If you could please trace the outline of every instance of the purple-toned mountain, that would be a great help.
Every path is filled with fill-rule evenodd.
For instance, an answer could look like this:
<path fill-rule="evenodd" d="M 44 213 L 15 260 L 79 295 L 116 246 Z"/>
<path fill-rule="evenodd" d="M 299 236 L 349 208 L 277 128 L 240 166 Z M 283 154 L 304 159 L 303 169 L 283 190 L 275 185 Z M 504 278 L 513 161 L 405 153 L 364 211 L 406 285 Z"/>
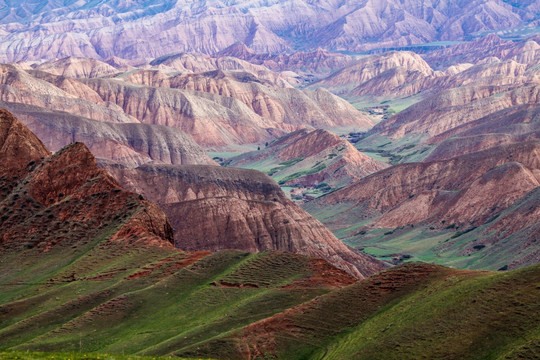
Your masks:
<path fill-rule="evenodd" d="M 299 0 L 253 2 L 208 0 L 197 3 L 171 0 L 137 1 L 64 2 L 41 0 L 35 1 L 25 0 L 17 2 L 1 1 L 0 6 L 0 61 L 10 61 L 63 58 L 69 55 L 104 59 L 114 56 L 127 59 L 153 58 L 180 51 L 195 51 L 212 54 L 240 42 L 259 53 L 282 53 L 294 50 L 324 48 L 328 50 L 343 50 L 356 52 L 376 48 L 404 46 L 441 40 L 462 40 L 483 32 L 534 25 L 538 22 L 538 6 L 533 2 L 525 4 L 500 0 L 470 0 L 444 1 L 396 0 L 311 1 Z"/>

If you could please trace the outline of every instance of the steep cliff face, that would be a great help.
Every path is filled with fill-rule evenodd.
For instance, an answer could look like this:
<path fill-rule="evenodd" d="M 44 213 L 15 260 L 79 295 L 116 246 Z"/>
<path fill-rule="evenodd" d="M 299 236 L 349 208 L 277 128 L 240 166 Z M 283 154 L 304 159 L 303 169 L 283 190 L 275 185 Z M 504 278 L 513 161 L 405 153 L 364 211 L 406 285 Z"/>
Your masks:
<path fill-rule="evenodd" d="M 46 253 L 56 247 L 61 251 L 72 246 L 80 250 L 86 244 L 100 238 L 106 241 L 117 241 L 123 244 L 134 244 L 172 248 L 172 230 L 164 214 L 155 205 L 140 199 L 138 195 L 125 191 L 105 171 L 98 169 L 96 161 L 85 145 L 80 143 L 73 144 L 52 155 L 34 135 L 8 112 L 1 111 L 0 131 L 2 144 L 0 148 L 0 159 L 4 160 L 0 166 L 1 189 L 0 210 L 2 214 L 0 232 L 0 251 L 7 253 L 24 249 L 36 249 Z"/>
<path fill-rule="evenodd" d="M 300 253 L 322 258 L 358 277 L 365 277 L 384 268 L 384 264 L 366 255 L 352 250 L 337 239 L 320 223 L 300 208 L 287 199 L 277 184 L 267 176 L 257 171 L 207 166 L 178 166 L 144 165 L 135 169 L 127 169 L 119 165 L 104 164 L 105 168 L 126 188 L 141 193 L 150 200 L 158 203 L 168 216 L 175 231 L 175 242 L 177 247 L 184 250 L 210 250 L 237 249 L 254 252 L 273 249 Z"/>

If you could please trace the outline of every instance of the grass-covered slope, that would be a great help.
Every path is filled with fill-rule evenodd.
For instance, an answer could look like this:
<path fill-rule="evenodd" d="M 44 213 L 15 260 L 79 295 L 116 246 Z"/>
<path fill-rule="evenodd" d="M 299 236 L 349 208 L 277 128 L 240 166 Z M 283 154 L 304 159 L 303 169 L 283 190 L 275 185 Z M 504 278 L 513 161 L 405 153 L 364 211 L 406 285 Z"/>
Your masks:
<path fill-rule="evenodd" d="M 280 312 L 328 292 L 333 288 L 353 283 L 355 279 L 323 262 L 291 253 L 269 252 L 252 255 L 235 251 L 215 253 L 199 253 L 189 254 L 161 248 L 137 248 L 130 251 L 124 248 L 110 248 L 104 251 L 98 247 L 90 250 L 76 261 L 61 268 L 54 277 L 45 277 L 22 268 L 15 276 L 5 276 L 10 265 L 3 261 L 0 270 L 1 297 L 0 304 L 0 350 L 64 351 L 164 355 L 177 351 L 194 351 L 199 344 Z M 48 255 L 29 250 L 19 256 L 36 263 L 54 262 Z M 229 349 L 218 347 L 215 354 L 227 358 Z"/>
<path fill-rule="evenodd" d="M 323 129 L 315 130 L 302 129 L 286 135 L 272 142 L 262 149 L 245 153 L 222 162 L 226 166 L 256 169 L 265 172 L 280 184 L 285 190 L 289 192 L 294 200 L 307 200 L 335 190 L 373 173 L 383 169 L 386 165 L 360 152 L 350 143 L 337 135 Z"/>
<path fill-rule="evenodd" d="M 172 230 L 164 213 L 140 195 L 122 189 L 113 178 L 97 166 L 96 160 L 84 144 L 75 143 L 51 155 L 41 142 L 21 123 L 5 111 L 0 111 L 0 351 L 94 352 L 124 354 L 147 353 L 153 355 L 194 348 L 200 343 L 314 298 L 335 288 L 355 283 L 355 278 L 323 261 L 312 257 L 280 252 L 269 252 L 252 255 L 237 251 L 185 253 L 174 248 Z"/>
<path fill-rule="evenodd" d="M 249 326 L 222 339 L 216 339 L 202 348 L 198 354 L 214 354 L 214 347 L 218 344 L 237 344 L 240 350 L 239 355 L 250 358 L 326 359 L 537 359 L 540 354 L 540 265 L 506 273 L 478 272 L 449 269 L 433 265 L 415 263 L 400 266 L 386 271 L 345 288 L 339 289 L 277 315 Z"/>

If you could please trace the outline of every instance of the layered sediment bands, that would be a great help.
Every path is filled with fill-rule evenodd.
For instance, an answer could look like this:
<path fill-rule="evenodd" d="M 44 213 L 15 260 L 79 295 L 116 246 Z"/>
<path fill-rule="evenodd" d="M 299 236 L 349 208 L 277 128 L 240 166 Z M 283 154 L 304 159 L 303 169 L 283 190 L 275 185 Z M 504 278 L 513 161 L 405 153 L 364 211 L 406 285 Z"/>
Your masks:
<path fill-rule="evenodd" d="M 207 146 L 232 144 L 255 143 L 270 139 L 277 134 L 291 131 L 306 126 L 329 127 L 352 126 L 366 129 L 373 123 L 361 114 L 345 101 L 324 90 L 318 90 L 314 92 L 304 92 L 294 89 L 278 89 L 259 86 L 255 84 L 244 85 L 236 84 L 236 94 L 241 94 L 239 98 L 217 95 L 210 92 L 150 87 L 135 87 L 118 80 L 91 79 L 82 81 L 100 95 L 103 100 L 121 106 L 125 113 L 146 123 L 176 127 L 191 135 L 198 144 Z"/>
<path fill-rule="evenodd" d="M 177 247 L 184 250 L 204 249 L 214 251 L 226 249 L 238 249 L 246 251 L 258 251 L 274 249 L 300 253 L 322 258 L 358 277 L 364 277 L 383 269 L 386 265 L 364 254 L 354 251 L 342 243 L 320 223 L 285 197 L 278 185 L 271 179 L 259 171 L 208 166 L 178 166 L 144 165 L 131 170 L 119 165 L 104 164 L 107 170 L 126 188 L 141 193 L 150 200 L 158 203 L 168 216 L 175 231 L 175 242 Z"/>
<path fill-rule="evenodd" d="M 418 0 L 404 2 L 393 0 L 383 2 L 369 1 L 357 1 L 345 2 L 333 0 L 322 3 L 298 0 L 245 3 L 227 3 L 211 0 L 198 7 L 188 2 L 176 2 L 165 0 L 151 6 L 138 2 L 123 4 L 89 3 L 82 9 L 77 3 L 60 5 L 45 2 L 8 4 L 2 14 L 0 30 L 4 35 L 0 47 L 3 61 L 37 60 L 72 56 L 104 59 L 115 56 L 127 59 L 154 58 L 180 51 L 196 51 L 211 55 L 240 42 L 257 52 L 271 54 L 291 52 L 294 48 L 314 50 L 320 47 L 330 50 L 357 52 L 373 49 L 401 47 L 437 41 L 463 40 L 484 32 L 523 27 L 537 17 L 537 9 L 499 0 L 483 1 L 444 1 L 424 3 Z"/>
<path fill-rule="evenodd" d="M 84 142 L 96 157 L 124 163 L 128 166 L 135 167 L 145 163 L 152 162 L 171 164 L 216 164 L 213 160 L 208 157 L 202 148 L 193 141 L 190 136 L 177 129 L 169 127 L 136 123 L 110 123 L 93 120 L 61 112 L 50 111 L 46 109 L 21 104 L 0 102 L 0 107 L 7 108 L 29 127 L 35 134 L 44 140 L 47 147 L 52 150 L 56 151 L 73 142 Z"/>
<path fill-rule="evenodd" d="M 535 84 L 514 88 L 514 89 L 503 86 L 465 86 L 443 91 L 411 106 L 395 116 L 378 124 L 372 129 L 372 133 L 384 134 L 394 138 L 402 137 L 408 134 L 426 134 L 431 137 L 436 136 L 461 125 L 483 118 L 488 114 L 497 112 L 515 106 L 531 104 L 536 104 L 540 101 L 539 96 L 539 86 Z"/>

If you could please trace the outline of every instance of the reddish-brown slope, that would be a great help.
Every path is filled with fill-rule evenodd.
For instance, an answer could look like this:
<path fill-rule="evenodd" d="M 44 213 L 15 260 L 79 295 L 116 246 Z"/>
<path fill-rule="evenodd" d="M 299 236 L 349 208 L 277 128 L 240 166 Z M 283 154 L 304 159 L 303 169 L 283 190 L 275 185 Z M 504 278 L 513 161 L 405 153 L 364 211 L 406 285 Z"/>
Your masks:
<path fill-rule="evenodd" d="M 284 136 L 271 143 L 264 149 L 243 154 L 230 160 L 228 165 L 249 168 L 262 161 L 274 162 L 275 166 L 270 172 L 274 178 L 284 178 L 283 184 L 300 184 L 304 186 L 311 187 L 324 183 L 332 187 L 339 187 L 385 168 L 386 164 L 379 162 L 360 152 L 349 142 L 330 132 L 322 129 L 314 130 L 302 129 Z M 288 163 L 293 165 L 279 165 Z"/>
<path fill-rule="evenodd" d="M 362 209 L 363 213 L 376 212 L 383 215 L 374 226 L 383 227 L 395 227 L 427 220 L 439 226 L 456 225 L 479 225 L 510 206 L 519 199 L 539 185 L 540 177 L 540 143 L 536 141 L 504 145 L 447 160 L 424 163 L 413 163 L 394 166 L 367 177 L 348 187 L 316 200 L 313 205 L 321 207 L 343 203 L 349 204 L 350 209 Z"/>
<path fill-rule="evenodd" d="M 0 175 L 2 194 L 0 201 L 1 224 L 0 229 L 0 249 L 6 250 L 36 247 L 43 251 L 48 251 L 57 245 L 63 247 L 83 244 L 105 232 L 110 235 L 105 239 L 165 247 L 172 247 L 172 230 L 165 216 L 155 205 L 143 200 L 137 195 L 124 190 L 103 170 L 99 169 L 93 156 L 84 144 L 75 143 L 50 156 L 48 152 L 35 136 L 10 114 L 3 111 L 1 115 L 0 133 L 8 135 L 0 153 L 0 158 L 11 160 L 8 167 L 0 167 Z M 19 177 L 12 177 L 14 169 L 19 169 Z"/>
<path fill-rule="evenodd" d="M 0 109 L 0 175 L 9 177 L 18 175 L 26 169 L 28 163 L 50 155 L 50 153 L 40 140 L 20 122 L 4 109 Z"/>
<path fill-rule="evenodd" d="M 277 184 L 267 176 L 258 171 L 207 166 L 178 166 L 144 165 L 132 170 L 110 164 L 107 168 L 124 187 L 140 193 L 159 204 L 168 216 L 175 230 L 176 247 L 186 250 L 207 250 L 238 249 L 251 252 L 274 249 L 301 253 L 322 258 L 358 277 L 368 276 L 384 268 L 384 264 L 364 254 L 353 251 L 336 238 L 320 223 L 300 208 L 287 199 Z"/>

